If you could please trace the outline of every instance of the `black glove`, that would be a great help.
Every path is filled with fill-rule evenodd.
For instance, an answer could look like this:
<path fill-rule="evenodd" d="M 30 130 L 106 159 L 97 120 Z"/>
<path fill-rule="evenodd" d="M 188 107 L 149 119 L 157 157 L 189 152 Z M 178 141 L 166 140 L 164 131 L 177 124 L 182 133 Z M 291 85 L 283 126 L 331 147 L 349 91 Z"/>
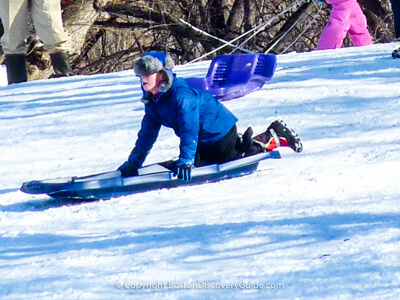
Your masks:
<path fill-rule="evenodd" d="M 127 161 L 123 163 L 118 169 L 121 173 L 121 176 L 124 177 L 138 176 L 138 168 L 136 164 L 132 161 Z"/>
<path fill-rule="evenodd" d="M 192 165 L 190 164 L 180 164 L 182 165 L 178 165 L 174 168 L 174 172 L 173 175 L 178 177 L 179 180 L 186 181 L 186 182 L 191 180 L 191 175 Z"/>

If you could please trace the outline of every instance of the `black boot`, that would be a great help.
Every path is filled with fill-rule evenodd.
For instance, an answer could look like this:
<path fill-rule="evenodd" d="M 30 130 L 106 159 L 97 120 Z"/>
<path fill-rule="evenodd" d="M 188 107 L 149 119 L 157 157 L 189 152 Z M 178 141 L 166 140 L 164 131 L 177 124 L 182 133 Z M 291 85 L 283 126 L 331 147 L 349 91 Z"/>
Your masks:
<path fill-rule="evenodd" d="M 393 58 L 400 58 L 400 48 L 396 48 L 398 49 L 393 50 L 392 55 Z"/>
<path fill-rule="evenodd" d="M 240 157 L 246 157 L 260 153 L 264 152 L 266 151 L 265 147 L 258 142 L 252 138 L 253 132 L 252 128 L 248 127 L 241 137 L 239 149 Z"/>
<path fill-rule="evenodd" d="M 59 52 L 57 53 L 52 53 L 50 54 L 51 60 L 53 66 L 54 74 L 52 77 L 61 77 L 68 76 L 72 75 L 72 70 L 70 66 L 68 54 L 67 54 L 63 52 Z"/>
<path fill-rule="evenodd" d="M 28 81 L 27 70 L 26 58 L 25 54 L 6 54 L 5 57 L 5 63 L 7 71 L 8 84 L 18 83 L 22 82 L 26 82 Z"/>
<path fill-rule="evenodd" d="M 253 131 L 251 127 L 248 127 L 246 131 L 244 133 L 241 138 L 240 152 L 241 156 L 248 156 L 252 146 L 252 139 Z"/>
<path fill-rule="evenodd" d="M 290 147 L 296 152 L 300 152 L 303 150 L 303 146 L 301 142 L 300 138 L 297 133 L 287 126 L 286 123 L 281 120 L 277 120 L 272 122 L 265 132 L 254 137 L 254 141 L 258 143 L 263 146 L 268 151 L 270 151 L 277 147 L 284 146 Z"/>

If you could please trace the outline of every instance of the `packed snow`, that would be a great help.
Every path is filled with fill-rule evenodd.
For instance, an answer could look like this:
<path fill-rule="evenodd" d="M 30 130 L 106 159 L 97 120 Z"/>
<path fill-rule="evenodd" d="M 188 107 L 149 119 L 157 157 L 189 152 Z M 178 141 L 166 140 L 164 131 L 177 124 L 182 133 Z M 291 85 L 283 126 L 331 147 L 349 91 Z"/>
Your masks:
<path fill-rule="evenodd" d="M 281 147 L 282 159 L 268 161 L 268 167 L 252 175 L 208 184 L 155 191 L 107 200 L 72 204 L 41 195 L 26 195 L 18 190 L 24 181 L 87 175 L 116 169 L 127 158 L 136 139 L 143 113 L 140 84 L 132 70 L 109 74 L 44 80 L 5 86 L 3 68 L 0 92 L 0 299 L 397 299 L 400 292 L 400 59 L 391 59 L 391 52 L 398 44 L 390 43 L 364 47 L 279 55 L 275 75 L 260 91 L 223 103 L 239 118 L 238 129 L 242 132 L 251 124 L 255 133 L 264 131 L 272 120 L 281 118 L 301 136 L 305 150 L 299 154 Z M 172 158 L 178 155 L 178 140 L 170 129 L 163 129 L 145 164 Z M 175 71 L 181 77 L 205 77 L 210 61 L 176 66 Z"/>

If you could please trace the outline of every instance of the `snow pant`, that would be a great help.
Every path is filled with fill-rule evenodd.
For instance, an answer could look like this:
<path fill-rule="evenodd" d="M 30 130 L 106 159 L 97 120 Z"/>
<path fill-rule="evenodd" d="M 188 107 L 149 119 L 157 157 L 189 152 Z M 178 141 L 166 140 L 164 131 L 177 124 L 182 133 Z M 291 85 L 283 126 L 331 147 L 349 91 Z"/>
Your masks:
<path fill-rule="evenodd" d="M 400 38 L 400 1 L 398 0 L 391 0 L 391 4 L 394 17 L 394 21 L 395 31 L 396 38 Z"/>
<path fill-rule="evenodd" d="M 65 52 L 69 52 L 70 39 L 68 35 L 64 30 L 62 20 L 60 0 L 0 0 L 0 15 L 4 28 L 4 34 L 1 40 L 3 50 L 5 54 L 25 54 L 27 49 L 25 41 L 29 34 L 28 23 L 28 14 L 31 13 L 37 35 L 43 41 L 45 49 L 50 53 Z"/>
<path fill-rule="evenodd" d="M 239 158 L 240 154 L 241 140 L 237 133 L 237 129 L 236 124 L 225 136 L 209 148 L 205 149 L 197 149 L 196 153 L 195 162 L 196 167 L 213 164 L 219 164 L 234 160 Z"/>
<path fill-rule="evenodd" d="M 357 0 L 327 0 L 328 3 L 332 5 L 332 9 L 329 21 L 327 25 L 324 29 L 320 37 L 317 50 L 333 49 L 340 48 L 347 33 L 350 35 L 354 46 L 364 46 L 373 44 L 372 40 L 367 28 L 366 18 Z"/>

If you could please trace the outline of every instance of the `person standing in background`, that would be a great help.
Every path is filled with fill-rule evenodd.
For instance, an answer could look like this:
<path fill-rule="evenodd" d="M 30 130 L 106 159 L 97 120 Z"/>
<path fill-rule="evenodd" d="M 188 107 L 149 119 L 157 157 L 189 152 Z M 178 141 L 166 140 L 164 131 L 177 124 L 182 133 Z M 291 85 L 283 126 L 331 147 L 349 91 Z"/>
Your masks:
<path fill-rule="evenodd" d="M 43 43 L 45 48 L 50 55 L 53 68 L 56 77 L 67 76 L 72 73 L 69 62 L 69 51 L 70 39 L 63 27 L 60 0 L 0 0 L 0 15 L 4 28 L 4 34 L 1 39 L 2 46 L 5 56 L 5 63 L 7 71 L 8 84 L 23 82 L 28 81 L 26 61 L 26 53 L 27 49 L 25 41 L 29 35 L 28 20 L 28 15 L 30 12 L 36 31 L 36 33 Z"/>
<path fill-rule="evenodd" d="M 394 17 L 394 21 L 395 35 L 397 40 L 400 40 L 400 0 L 391 0 L 391 4 Z M 400 47 L 393 50 L 392 55 L 393 58 L 400 58 Z"/>
<path fill-rule="evenodd" d="M 332 9 L 329 20 L 320 37 L 316 50 L 320 50 L 341 48 L 344 39 L 348 33 L 352 39 L 354 46 L 364 46 L 374 44 L 368 31 L 366 18 L 357 0 L 325 0 L 328 4 L 332 5 Z M 392 0 L 396 2 L 400 0 Z"/>
<path fill-rule="evenodd" d="M 397 39 L 400 39 L 400 1 L 398 0 L 391 0 L 391 4 L 394 17 L 395 36 L 396 36 Z"/>

